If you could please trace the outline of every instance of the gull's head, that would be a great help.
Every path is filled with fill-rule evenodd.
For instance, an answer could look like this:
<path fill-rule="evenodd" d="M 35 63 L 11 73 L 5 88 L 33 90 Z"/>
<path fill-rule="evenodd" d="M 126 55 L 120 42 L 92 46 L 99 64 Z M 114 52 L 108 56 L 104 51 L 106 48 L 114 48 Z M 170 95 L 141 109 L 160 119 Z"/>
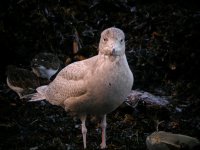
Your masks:
<path fill-rule="evenodd" d="M 105 29 L 101 34 L 101 37 L 99 45 L 99 53 L 103 55 L 118 56 L 124 55 L 125 53 L 125 37 L 124 32 L 120 29 L 113 27 Z"/>

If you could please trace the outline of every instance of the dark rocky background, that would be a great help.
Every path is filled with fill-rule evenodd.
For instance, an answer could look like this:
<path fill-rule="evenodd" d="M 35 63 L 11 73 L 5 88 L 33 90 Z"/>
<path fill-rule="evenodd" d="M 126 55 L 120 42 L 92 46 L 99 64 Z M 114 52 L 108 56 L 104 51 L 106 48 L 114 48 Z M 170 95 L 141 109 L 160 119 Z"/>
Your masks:
<path fill-rule="evenodd" d="M 100 0 L 45 0 L 41 1 L 37 0 L 1 0 L 0 5 L 0 50 L 1 48 L 0 62 L 0 149 L 28 149 L 32 150 L 39 149 L 82 149 L 82 137 L 79 124 L 80 120 L 74 120 L 61 108 L 44 103 L 28 103 L 19 99 L 14 92 L 10 91 L 5 82 L 6 77 L 5 70 L 7 65 L 12 64 L 26 68 L 30 68 L 30 61 L 34 55 L 40 52 L 51 52 L 57 54 L 63 62 L 69 57 L 74 61 L 82 57 L 87 58 L 97 54 L 97 49 L 101 31 L 108 27 L 115 26 L 122 29 L 126 35 L 126 51 L 129 64 L 134 74 L 135 80 L 133 89 L 139 89 L 147 91 L 160 96 L 168 96 L 171 100 L 171 104 L 166 108 L 148 108 L 143 104 L 138 104 L 137 109 L 127 109 L 120 108 L 108 115 L 108 137 L 107 141 L 109 149 L 146 149 L 145 140 L 147 135 L 155 130 L 155 120 L 165 120 L 160 126 L 160 130 L 162 130 L 189 135 L 200 139 L 200 118 L 199 114 L 200 96 L 200 69 L 199 65 L 200 59 L 200 9 L 198 4 L 193 0 Z M 87 125 L 88 129 L 88 149 L 97 149 L 101 140 L 100 131 L 96 123 L 89 120 Z M 78 34 L 81 46 L 77 54 L 73 53 L 73 43 Z"/>

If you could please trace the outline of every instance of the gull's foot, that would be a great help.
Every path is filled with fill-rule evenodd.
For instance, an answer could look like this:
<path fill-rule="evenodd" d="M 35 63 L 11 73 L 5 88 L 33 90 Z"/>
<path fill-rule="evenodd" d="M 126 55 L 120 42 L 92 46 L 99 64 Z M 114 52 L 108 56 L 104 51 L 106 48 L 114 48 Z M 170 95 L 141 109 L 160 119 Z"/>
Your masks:
<path fill-rule="evenodd" d="M 106 143 L 101 143 L 100 146 L 101 149 L 103 149 L 107 148 Z"/>

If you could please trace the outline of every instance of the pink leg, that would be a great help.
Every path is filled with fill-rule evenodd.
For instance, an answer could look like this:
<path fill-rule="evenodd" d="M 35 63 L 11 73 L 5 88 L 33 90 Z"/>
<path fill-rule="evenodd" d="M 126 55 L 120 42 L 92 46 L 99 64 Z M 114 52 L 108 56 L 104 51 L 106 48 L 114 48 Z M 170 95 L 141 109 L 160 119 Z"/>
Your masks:
<path fill-rule="evenodd" d="M 101 146 L 100 144 L 101 149 L 105 149 L 106 147 L 106 130 L 107 124 L 106 119 L 106 115 L 104 115 L 102 119 L 101 125 L 102 131 L 102 141 Z"/>
<path fill-rule="evenodd" d="M 82 122 L 81 127 L 82 125 L 82 131 L 83 139 L 84 149 L 86 149 L 86 139 L 87 129 L 85 125 L 86 117 L 86 115 L 82 115 L 80 118 L 81 122 Z"/>

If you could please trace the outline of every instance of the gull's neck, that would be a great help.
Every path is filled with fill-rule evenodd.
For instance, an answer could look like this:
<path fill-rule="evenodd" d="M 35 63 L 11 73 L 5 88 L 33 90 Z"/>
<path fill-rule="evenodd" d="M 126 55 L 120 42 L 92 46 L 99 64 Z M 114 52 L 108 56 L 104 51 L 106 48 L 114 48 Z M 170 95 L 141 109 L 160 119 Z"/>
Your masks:
<path fill-rule="evenodd" d="M 98 57 L 97 62 L 99 66 L 100 64 L 100 66 L 104 64 L 109 64 L 107 63 L 115 64 L 119 66 L 118 64 L 120 64 L 120 66 L 124 66 L 125 64 L 125 67 L 128 63 L 127 62 L 126 56 L 125 54 L 117 56 L 111 55 L 98 54 Z"/>
<path fill-rule="evenodd" d="M 118 61 L 122 59 L 126 59 L 126 55 L 125 54 L 119 55 L 112 55 L 108 54 L 110 55 L 106 54 L 98 53 L 100 54 L 98 54 L 100 59 L 108 60 L 113 61 Z"/>

